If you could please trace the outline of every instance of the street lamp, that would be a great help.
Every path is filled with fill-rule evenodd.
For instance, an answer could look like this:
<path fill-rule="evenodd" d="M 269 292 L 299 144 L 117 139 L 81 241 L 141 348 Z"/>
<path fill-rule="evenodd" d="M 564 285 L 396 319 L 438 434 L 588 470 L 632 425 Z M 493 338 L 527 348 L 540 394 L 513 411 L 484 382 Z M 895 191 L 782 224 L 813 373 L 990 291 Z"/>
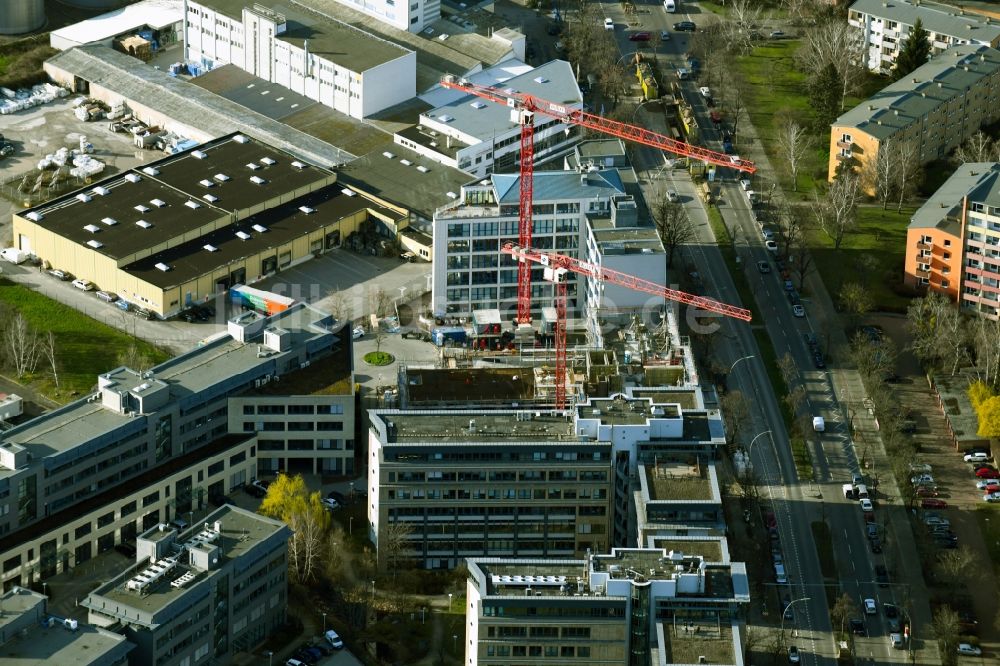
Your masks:
<path fill-rule="evenodd" d="M 326 629 L 326 615 L 328 615 L 324 612 L 321 613 L 323 620 L 323 632 L 325 635 Z"/>
<path fill-rule="evenodd" d="M 750 457 L 752 453 L 752 449 L 754 444 L 761 436 L 765 435 L 769 435 L 773 432 L 771 430 L 767 430 L 762 432 L 757 435 L 752 439 L 747 451 L 747 459 L 750 463 Z"/>
<path fill-rule="evenodd" d="M 453 651 L 457 653 L 457 634 L 453 634 Z"/>
<path fill-rule="evenodd" d="M 352 534 L 353 530 L 353 516 L 349 516 L 349 535 Z"/>
<path fill-rule="evenodd" d="M 375 592 L 375 582 L 373 579 L 371 582 L 372 592 L 372 596 L 374 600 Z"/>
<path fill-rule="evenodd" d="M 273 656 L 273 652 L 272 651 L 268 651 L 263 654 L 268 657 L 268 666 L 271 666 L 271 661 Z"/>
<path fill-rule="evenodd" d="M 742 357 L 733 362 L 729 370 L 729 374 L 731 374 L 736 365 L 742 361 L 757 357 L 754 355 L 748 355 L 743 357 Z"/>
<path fill-rule="evenodd" d="M 421 607 L 421 623 L 425 625 L 425 621 L 426 607 Z"/>
<path fill-rule="evenodd" d="M 784 642 L 784 621 L 788 611 L 794 604 L 799 602 L 812 600 L 808 596 L 803 598 L 795 599 L 788 604 L 782 614 L 781 629 L 780 637 L 783 645 Z"/>
<path fill-rule="evenodd" d="M 453 593 L 448 593 L 449 601 L 449 614 L 452 610 L 452 601 Z"/>
<path fill-rule="evenodd" d="M 658 100 L 654 99 L 649 99 L 644 101 L 637 105 L 633 112 L 632 121 L 633 126 L 636 122 L 636 117 L 639 110 L 645 105 Z"/>

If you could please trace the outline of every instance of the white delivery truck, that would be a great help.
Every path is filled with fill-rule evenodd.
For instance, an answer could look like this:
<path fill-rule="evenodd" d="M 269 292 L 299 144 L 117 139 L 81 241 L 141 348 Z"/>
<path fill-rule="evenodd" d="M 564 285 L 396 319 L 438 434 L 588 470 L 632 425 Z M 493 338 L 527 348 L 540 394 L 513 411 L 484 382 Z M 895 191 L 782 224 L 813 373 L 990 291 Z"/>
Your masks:
<path fill-rule="evenodd" d="M 0 256 L 7 261 L 16 264 L 21 264 L 29 258 L 30 253 L 16 248 L 11 247 L 0 250 Z"/>
<path fill-rule="evenodd" d="M 666 12 L 671 13 L 675 13 L 677 9 L 677 4 L 676 0 L 664 0 L 663 4 Z"/>

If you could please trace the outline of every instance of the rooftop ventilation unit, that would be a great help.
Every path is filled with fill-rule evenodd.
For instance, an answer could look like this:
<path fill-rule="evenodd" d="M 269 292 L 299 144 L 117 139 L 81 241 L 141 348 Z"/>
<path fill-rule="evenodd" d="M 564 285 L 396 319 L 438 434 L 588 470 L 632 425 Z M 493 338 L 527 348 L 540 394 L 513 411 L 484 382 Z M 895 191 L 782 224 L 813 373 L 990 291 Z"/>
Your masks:
<path fill-rule="evenodd" d="M 217 201 L 218 199 L 219 198 L 211 194 L 205 194 L 202 198 L 208 202 L 213 203 Z"/>
<path fill-rule="evenodd" d="M 142 213 L 146 212 L 150 210 L 147 206 L 140 204 L 135 206 L 134 205 L 134 210 L 138 211 L 138 212 Z"/>
<path fill-rule="evenodd" d="M 408 160 L 404 159 L 402 159 L 401 158 L 400 163 L 406 166 L 411 166 L 412 164 L 412 162 Z"/>
<path fill-rule="evenodd" d="M 454 119 L 455 118 L 447 114 L 442 114 L 437 117 L 443 122 L 448 123 L 453 121 Z"/>
<path fill-rule="evenodd" d="M 258 176 L 252 176 L 250 179 L 251 182 L 258 185 L 262 185 L 268 182 L 264 179 Z"/>
<path fill-rule="evenodd" d="M 104 245 L 100 242 L 96 240 L 89 240 L 86 244 L 90 247 L 94 249 L 98 249 Z"/>
<path fill-rule="evenodd" d="M 427 173 L 429 170 L 428 168 L 422 165 L 419 165 L 415 168 L 419 171 L 423 173 Z"/>
<path fill-rule="evenodd" d="M 167 272 L 170 270 L 170 266 L 161 262 L 159 262 L 154 265 L 156 269 L 157 269 L 163 272 Z"/>
<path fill-rule="evenodd" d="M 187 201 L 186 201 L 184 205 L 192 209 L 197 209 L 201 207 L 201 206 L 202 205 L 195 201 L 191 200 Z"/>
<path fill-rule="evenodd" d="M 305 164 L 299 161 L 293 161 L 292 163 L 291 161 L 291 166 L 299 170 L 306 168 Z"/>
<path fill-rule="evenodd" d="M 154 167 L 149 166 L 142 168 L 142 172 L 150 176 L 155 176 L 159 175 L 159 170 Z"/>
<path fill-rule="evenodd" d="M 258 224 L 252 224 L 252 229 L 260 233 L 265 233 L 268 229 L 262 225 Z"/>
<path fill-rule="evenodd" d="M 455 199 L 457 198 L 457 194 L 452 191 L 445 192 L 447 193 L 445 194 L 451 199 Z"/>
<path fill-rule="evenodd" d="M 261 168 L 260 165 L 257 164 L 253 162 L 251 162 L 246 164 L 246 167 L 251 170 L 257 170 Z"/>
<path fill-rule="evenodd" d="M 538 76 L 533 79 L 534 81 L 535 82 L 540 84 L 547 83 L 548 79 L 543 76 Z"/>
<path fill-rule="evenodd" d="M 162 200 L 157 198 L 158 199 L 154 199 L 150 200 L 150 203 L 155 206 L 159 208 L 165 207 L 167 205 L 165 201 Z"/>
<path fill-rule="evenodd" d="M 198 183 L 204 187 L 214 187 L 215 183 L 210 180 L 206 179 L 203 179 Z"/>
<path fill-rule="evenodd" d="M 479 101 L 475 101 L 470 103 L 470 106 L 476 109 L 481 109 L 486 107 L 486 103 Z"/>
<path fill-rule="evenodd" d="M 225 174 L 221 173 L 217 173 L 213 177 L 216 181 L 223 182 L 227 182 L 231 178 Z"/>
<path fill-rule="evenodd" d="M 81 202 L 85 203 L 91 201 L 91 197 L 88 195 L 84 193 L 78 193 L 75 198 Z"/>
<path fill-rule="evenodd" d="M 348 188 L 344 188 L 340 191 L 346 196 L 351 197 L 355 196 L 356 193 L 352 190 Z"/>
<path fill-rule="evenodd" d="M 383 156 L 389 159 L 394 159 L 395 155 L 389 151 L 385 151 L 381 154 L 383 154 Z"/>
<path fill-rule="evenodd" d="M 140 227 L 144 229 L 147 229 L 152 227 L 153 225 L 147 221 L 143 220 L 138 220 L 135 224 Z"/>
<path fill-rule="evenodd" d="M 93 195 L 106 196 L 111 191 L 102 186 L 96 186 L 92 191 Z"/>
<path fill-rule="evenodd" d="M 195 150 L 190 154 L 195 158 L 201 160 L 207 158 L 207 154 L 204 152 L 200 150 Z"/>
<path fill-rule="evenodd" d="M 130 173 L 125 174 L 124 179 L 132 183 L 137 183 L 141 181 L 141 176 L 135 173 L 130 172 Z"/>
<path fill-rule="evenodd" d="M 117 224 L 118 224 L 117 220 L 113 218 L 109 217 L 105 217 L 100 221 L 104 224 L 108 226 L 113 226 Z"/>
<path fill-rule="evenodd" d="M 251 235 L 243 231 L 237 231 L 235 235 L 242 240 L 246 241 L 250 239 Z"/>
<path fill-rule="evenodd" d="M 100 231 L 100 227 L 97 226 L 92 224 L 89 224 L 84 226 L 85 230 L 91 233 L 96 233 Z"/>
<path fill-rule="evenodd" d="M 202 248 L 209 252 L 214 252 L 218 251 L 218 249 L 215 245 L 207 244 L 203 246 L 204 247 Z"/>
<path fill-rule="evenodd" d="M 275 160 L 269 157 L 261 157 L 260 162 L 268 166 L 274 165 L 276 162 Z"/>
<path fill-rule="evenodd" d="M 233 140 L 237 142 L 237 143 L 244 144 L 249 142 L 249 138 L 244 135 L 240 134 L 238 134 L 233 137 Z"/>
<path fill-rule="evenodd" d="M 38 222 L 43 219 L 43 215 L 35 211 L 31 211 L 26 213 L 25 217 L 30 220 L 34 222 Z"/>
<path fill-rule="evenodd" d="M 299 206 L 299 211 L 307 215 L 312 213 L 316 210 L 308 206 L 301 206 L 300 208 Z"/>

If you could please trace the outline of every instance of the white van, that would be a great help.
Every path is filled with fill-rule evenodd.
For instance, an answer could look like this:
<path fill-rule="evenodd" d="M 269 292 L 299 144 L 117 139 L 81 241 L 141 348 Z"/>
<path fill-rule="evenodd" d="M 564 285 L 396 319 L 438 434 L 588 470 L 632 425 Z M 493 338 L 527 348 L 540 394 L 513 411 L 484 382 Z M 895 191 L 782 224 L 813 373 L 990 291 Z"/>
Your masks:
<path fill-rule="evenodd" d="M 7 261 L 16 264 L 20 264 L 26 261 L 31 254 L 27 252 L 16 248 L 11 247 L 0 250 L 0 256 Z"/>
<path fill-rule="evenodd" d="M 677 9 L 677 4 L 675 0 L 664 0 L 664 3 L 663 3 L 665 11 L 669 13 L 675 13 Z"/>
<path fill-rule="evenodd" d="M 774 566 L 776 582 L 778 584 L 787 584 L 788 582 L 784 566 L 783 564 L 775 564 Z"/>
<path fill-rule="evenodd" d="M 825 421 L 824 417 L 820 416 L 815 416 L 812 421 L 813 425 L 814 431 L 819 432 L 825 432 Z"/>
<path fill-rule="evenodd" d="M 862 484 L 858 484 L 856 487 L 856 496 L 858 500 L 865 499 L 869 499 L 869 493 L 866 485 Z"/>

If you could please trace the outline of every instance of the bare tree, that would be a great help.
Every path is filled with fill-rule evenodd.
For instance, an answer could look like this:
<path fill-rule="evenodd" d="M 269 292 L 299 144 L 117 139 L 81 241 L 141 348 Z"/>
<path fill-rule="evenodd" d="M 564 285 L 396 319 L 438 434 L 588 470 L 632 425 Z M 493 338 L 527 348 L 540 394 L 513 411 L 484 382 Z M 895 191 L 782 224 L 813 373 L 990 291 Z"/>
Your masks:
<path fill-rule="evenodd" d="M 740 390 L 727 392 L 720 400 L 720 409 L 722 413 L 728 444 L 736 443 L 742 430 L 750 422 L 750 403 Z"/>
<path fill-rule="evenodd" d="M 666 252 L 666 258 L 667 268 L 672 267 L 675 253 L 679 246 L 691 242 L 696 236 L 695 226 L 679 202 L 671 201 L 666 190 L 660 190 L 651 203 L 651 214 L 659 236 Z"/>
<path fill-rule="evenodd" d="M 839 302 L 841 307 L 850 317 L 855 318 L 859 317 L 871 311 L 874 307 L 874 301 L 869 290 L 860 283 L 856 282 L 850 282 L 842 285 L 839 296 Z"/>
<path fill-rule="evenodd" d="M 59 364 L 57 356 L 57 347 L 54 333 L 50 330 L 40 344 L 42 353 L 48 362 L 52 374 L 55 387 L 59 389 L 59 381 L 58 368 Z"/>
<path fill-rule="evenodd" d="M 1000 320 L 991 320 L 984 317 L 979 317 L 974 320 L 972 336 L 975 356 L 975 368 L 980 377 L 987 385 L 996 386 L 1000 377 Z"/>
<path fill-rule="evenodd" d="M 790 352 L 786 352 L 777 362 L 778 367 L 786 386 L 790 389 L 795 384 L 799 377 L 798 367 Z"/>
<path fill-rule="evenodd" d="M 806 246 L 804 235 L 800 232 L 788 249 L 788 253 L 793 274 L 797 279 L 799 291 L 804 289 L 805 280 L 814 268 L 814 262 L 813 257 Z"/>
<path fill-rule="evenodd" d="M 895 142 L 894 159 L 894 170 L 896 177 L 895 186 L 899 196 L 897 213 L 901 212 L 904 199 L 912 195 L 915 188 L 920 170 L 919 147 L 914 140 Z"/>
<path fill-rule="evenodd" d="M 946 297 L 936 292 L 929 292 L 924 298 L 916 299 L 910 305 L 907 312 L 907 329 L 911 336 L 910 349 L 921 362 L 945 370 L 949 369 L 953 376 L 961 364 L 969 360 L 968 347 L 969 336 L 960 313 Z"/>
<path fill-rule="evenodd" d="M 132 369 L 141 374 L 142 374 L 151 367 L 152 361 L 148 356 L 142 353 L 135 341 L 131 341 L 125 349 L 121 350 L 117 356 L 117 360 L 118 364 Z"/>
<path fill-rule="evenodd" d="M 847 96 L 856 89 L 865 76 L 866 68 L 861 32 L 839 17 L 831 17 L 804 33 L 801 46 L 796 56 L 800 69 L 813 78 L 831 64 L 836 67 L 841 87 L 840 94 L 842 111 Z"/>
<path fill-rule="evenodd" d="M 4 339 L 8 358 L 14 369 L 16 375 L 20 378 L 34 371 L 40 354 L 40 344 L 37 332 L 32 329 L 22 314 L 18 313 L 8 324 L 4 334 Z"/>
<path fill-rule="evenodd" d="M 729 111 L 729 120 L 733 135 L 733 141 L 734 145 L 739 143 L 739 122 L 743 114 L 746 114 L 746 102 L 749 90 L 745 80 L 738 76 L 732 75 L 728 84 L 722 89 L 724 102 Z"/>
<path fill-rule="evenodd" d="M 857 223 L 857 207 L 861 197 L 861 191 L 857 175 L 852 173 L 844 173 L 832 182 L 826 196 L 821 199 L 817 195 L 814 211 L 815 219 L 820 227 L 834 243 L 834 247 L 839 250 L 846 235 Z"/>
<path fill-rule="evenodd" d="M 797 177 L 800 169 L 811 148 L 811 138 L 805 127 L 792 119 L 786 119 L 779 129 L 777 140 L 779 149 L 786 162 L 789 173 L 793 183 L 793 191 L 797 191 Z"/>
<path fill-rule="evenodd" d="M 348 302 L 344 292 L 338 288 L 333 288 L 327 294 L 325 308 L 338 322 L 350 318 L 350 310 Z"/>
<path fill-rule="evenodd" d="M 960 631 L 960 619 L 957 613 L 948 606 L 943 606 L 936 611 L 932 618 L 931 627 L 934 635 L 938 641 L 941 655 L 944 666 L 954 666 L 957 662 L 956 648 Z"/>
<path fill-rule="evenodd" d="M 721 24 L 728 52 L 746 55 L 752 50 L 754 43 L 758 38 L 757 33 L 762 7 L 759 0 L 732 0 L 728 5 L 729 20 Z"/>
<path fill-rule="evenodd" d="M 954 153 L 953 160 L 959 163 L 971 163 L 1000 161 L 1000 144 L 992 140 L 989 135 L 980 130 L 957 148 Z"/>
<path fill-rule="evenodd" d="M 806 387 L 799 385 L 790 390 L 786 396 L 784 396 L 784 400 L 789 409 L 792 414 L 796 414 L 805 402 L 808 393 Z"/>
<path fill-rule="evenodd" d="M 391 566 L 394 579 L 396 574 L 399 562 L 403 556 L 407 554 L 410 544 L 410 540 L 413 530 L 409 523 L 394 520 L 387 523 L 379 538 L 379 552 L 381 564 Z"/>
<path fill-rule="evenodd" d="M 947 584 L 960 587 L 976 564 L 976 554 L 967 546 L 962 546 L 956 549 L 945 550 L 938 557 L 936 571 L 941 579 Z"/>
<path fill-rule="evenodd" d="M 887 209 L 888 201 L 893 192 L 897 179 L 894 168 L 895 164 L 896 150 L 893 139 L 887 137 L 880 145 L 878 150 L 872 159 L 863 161 L 860 173 L 864 189 L 873 191 L 877 199 L 881 200 L 883 210 Z"/>
<path fill-rule="evenodd" d="M 850 339 L 850 357 L 871 392 L 873 385 L 879 382 L 883 382 L 887 376 L 894 372 L 897 356 L 896 347 L 890 337 L 876 342 L 863 332 L 858 332 Z"/>
<path fill-rule="evenodd" d="M 830 616 L 834 626 L 839 625 L 839 629 L 840 635 L 844 633 L 846 622 L 851 616 L 857 613 L 857 607 L 852 597 L 845 593 L 839 597 L 830 611 Z"/>

